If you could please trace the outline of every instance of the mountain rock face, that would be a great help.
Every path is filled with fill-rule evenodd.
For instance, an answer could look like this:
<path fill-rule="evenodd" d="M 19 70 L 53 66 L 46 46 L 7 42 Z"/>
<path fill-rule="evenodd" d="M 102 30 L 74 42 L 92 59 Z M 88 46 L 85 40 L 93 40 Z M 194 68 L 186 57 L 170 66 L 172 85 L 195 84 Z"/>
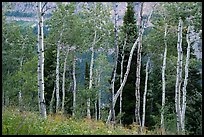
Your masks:
<path fill-rule="evenodd" d="M 36 7 L 36 2 L 11 2 L 11 8 L 9 11 L 10 13 L 14 13 L 8 16 L 7 17 L 8 20 L 15 20 L 20 21 L 18 20 L 29 21 L 35 21 L 37 17 L 36 12 L 37 8 Z M 119 25 L 122 25 L 123 20 L 123 16 L 124 16 L 126 10 L 127 2 L 119 2 L 118 5 L 118 13 Z M 57 5 L 56 2 L 47 2 L 47 4 L 45 8 L 47 8 L 49 7 L 50 9 L 46 11 L 46 14 L 51 14 L 54 9 L 55 9 Z M 144 6 L 144 10 L 143 14 L 149 14 L 152 8 L 153 2 L 145 2 Z M 134 2 L 134 7 L 136 16 L 139 10 L 140 2 Z M 77 11 L 80 11 L 81 9 L 81 5 L 85 2 L 77 2 Z M 24 18 L 23 16 L 19 16 L 20 14 L 17 15 L 13 14 L 17 12 L 19 13 L 23 13 L 25 14 Z M 110 5 L 114 3 L 112 2 L 103 2 L 103 4 L 107 4 Z M 61 2 L 64 4 L 68 4 L 70 2 Z M 93 3 L 91 2 L 86 2 L 88 5 Z M 30 14 L 31 16 L 32 17 L 28 17 L 25 15 Z M 111 10 L 113 16 L 113 9 L 112 11 Z"/>
<path fill-rule="evenodd" d="M 11 6 L 6 15 L 7 21 L 13 21 L 11 20 L 20 21 L 28 21 L 36 22 L 37 20 L 37 15 L 36 10 L 37 12 L 37 6 L 36 8 L 37 3 L 35 2 L 10 2 L 11 4 Z M 123 18 L 126 10 L 127 4 L 127 2 L 120 2 L 119 1 L 117 11 L 118 9 L 118 25 L 122 25 L 123 23 Z M 57 4 L 57 2 L 45 2 L 47 3 L 45 9 L 48 8 L 49 8 L 46 12 L 45 16 L 45 20 L 50 17 L 54 9 L 55 11 Z M 194 53 L 198 59 L 202 59 L 202 42 L 198 42 L 200 43 L 193 45 Z M 155 4 L 155 2 L 145 2 L 144 5 L 143 15 L 148 15 L 151 11 L 153 7 Z M 134 6 L 135 14 L 136 19 L 139 12 L 140 2 L 133 2 Z M 76 11 L 78 11 L 82 10 L 82 7 L 81 7 L 84 2 L 75 2 L 77 3 L 77 7 Z M 111 5 L 114 3 L 112 2 L 101 2 L 104 4 Z M 111 12 L 112 18 L 113 22 L 114 20 L 113 18 L 114 14 L 113 9 Z M 87 5 L 93 4 L 93 2 L 86 2 Z M 4 9 L 5 2 L 3 2 L 2 5 L 2 9 Z M 69 2 L 61 2 L 64 4 L 69 4 Z M 150 24 L 147 25 L 151 25 L 151 22 Z M 35 24 L 32 25 L 35 26 Z M 45 1 L 43 4 L 44 5 Z"/>

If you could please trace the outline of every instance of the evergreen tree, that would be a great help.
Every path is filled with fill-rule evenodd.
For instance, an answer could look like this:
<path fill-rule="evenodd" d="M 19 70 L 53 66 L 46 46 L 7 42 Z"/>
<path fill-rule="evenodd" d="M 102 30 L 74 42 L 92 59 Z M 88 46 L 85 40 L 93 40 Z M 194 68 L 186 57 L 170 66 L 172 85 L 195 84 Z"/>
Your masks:
<path fill-rule="evenodd" d="M 129 56 L 131 48 L 135 41 L 137 37 L 137 30 L 136 21 L 134 13 L 133 4 L 132 2 L 128 2 L 127 9 L 127 10 L 123 19 L 123 23 L 122 30 L 123 36 L 121 36 L 122 41 L 119 44 L 119 55 L 118 62 L 119 64 L 122 60 L 121 56 L 120 56 L 122 53 L 124 41 L 123 40 L 127 39 L 124 49 L 124 55 L 123 72 L 124 75 L 128 61 Z M 136 69 L 136 61 L 132 61 L 128 78 L 123 90 L 123 93 L 122 98 L 123 96 L 122 103 L 122 113 L 124 113 L 124 115 L 122 117 L 122 123 L 125 124 L 131 124 L 133 121 L 134 117 L 135 97 L 135 90 L 134 92 L 135 84 L 135 79 L 136 73 L 135 75 Z M 120 86 L 120 80 L 118 77 L 115 82 L 115 87 L 117 90 Z M 119 110 L 119 99 L 116 103 L 116 109 L 115 107 L 116 115 L 117 117 Z M 121 71 L 121 65 L 118 65 L 117 68 L 117 75 L 120 75 Z M 137 48 L 136 48 L 133 54 L 133 59 L 136 60 Z"/>

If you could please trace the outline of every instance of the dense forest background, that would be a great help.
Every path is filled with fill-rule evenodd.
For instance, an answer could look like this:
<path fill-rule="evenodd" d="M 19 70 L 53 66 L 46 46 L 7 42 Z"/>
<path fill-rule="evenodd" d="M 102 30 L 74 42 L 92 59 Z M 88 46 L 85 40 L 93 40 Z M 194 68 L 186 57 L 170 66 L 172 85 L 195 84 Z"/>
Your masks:
<path fill-rule="evenodd" d="M 21 112 L 27 111 L 32 112 L 38 112 L 45 119 L 47 115 L 54 114 L 61 114 L 79 119 L 87 118 L 90 119 L 100 120 L 107 124 L 117 125 L 118 124 L 127 127 L 134 125 L 139 128 L 138 133 L 143 132 L 144 126 L 149 130 L 162 129 L 162 134 L 202 134 L 202 31 L 202 2 L 196 2 L 97 2 L 39 2 L 19 2 L 2 2 L 2 104 L 3 110 L 10 107 L 15 107 Z M 184 117 L 185 133 L 178 128 L 179 120 L 179 116 Z M 177 106 L 186 106 L 181 108 L 182 115 L 178 113 Z M 177 84 L 181 87 L 177 90 Z M 43 79 L 39 79 L 42 74 Z M 180 77 L 180 82 L 176 82 Z"/>

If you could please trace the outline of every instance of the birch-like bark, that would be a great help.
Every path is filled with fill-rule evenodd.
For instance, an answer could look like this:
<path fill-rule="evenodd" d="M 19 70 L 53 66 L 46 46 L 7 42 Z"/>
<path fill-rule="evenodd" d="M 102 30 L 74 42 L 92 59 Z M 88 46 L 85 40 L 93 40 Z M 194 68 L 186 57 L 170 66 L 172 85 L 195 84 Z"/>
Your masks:
<path fill-rule="evenodd" d="M 189 34 L 191 30 L 189 29 L 191 29 L 189 25 L 188 27 L 186 37 L 187 45 L 188 43 L 187 50 L 186 62 L 185 67 L 185 75 L 183 87 L 182 91 L 183 93 L 182 108 L 182 112 L 181 116 L 182 114 L 182 119 L 181 124 L 182 122 L 181 127 L 181 129 L 184 135 L 185 133 L 185 119 L 186 103 L 186 94 L 187 90 L 186 90 L 188 79 L 188 68 L 190 56 L 190 49 L 191 43 L 190 39 Z"/>
<path fill-rule="evenodd" d="M 126 33 L 125 41 L 122 48 L 121 61 L 121 67 L 120 80 L 120 84 L 122 84 L 123 80 L 123 70 L 124 56 L 125 58 L 124 52 L 126 44 L 127 39 L 127 35 Z M 120 108 L 119 113 L 120 117 L 119 122 L 121 126 L 122 123 L 121 119 L 122 115 L 122 91 L 120 94 Z"/>
<path fill-rule="evenodd" d="M 95 29 L 94 36 L 94 40 L 92 46 L 92 51 L 91 49 L 92 53 L 91 56 L 90 71 L 90 76 L 89 79 L 90 77 L 89 85 L 89 89 L 93 88 L 92 87 L 93 79 L 93 71 L 94 57 L 94 47 L 96 43 L 96 31 Z M 90 119 L 91 119 L 90 104 L 90 98 L 88 95 L 87 104 L 87 118 Z"/>
<path fill-rule="evenodd" d="M 148 60 L 146 64 L 146 71 L 145 84 L 145 88 L 143 96 L 143 110 L 142 123 L 142 134 L 144 130 L 145 118 L 145 111 L 146 107 L 145 109 L 146 105 L 146 99 L 147 89 L 148 75 L 149 63 L 150 59 L 148 57 Z"/>
<path fill-rule="evenodd" d="M 128 75 L 130 70 L 131 61 L 132 59 L 133 53 L 139 40 L 139 37 L 138 37 L 133 45 L 132 49 L 131 49 L 129 57 L 127 66 L 126 71 L 124 75 L 123 81 L 121 85 L 120 86 L 120 87 L 117 91 L 114 97 L 114 101 L 113 105 L 115 108 L 115 104 L 119 95 L 120 95 L 124 87 L 127 80 Z M 109 111 L 109 115 L 107 120 L 106 122 L 107 124 L 110 120 L 111 116 L 111 111 Z M 144 31 L 144 28 L 142 28 L 142 35 Z M 140 16 L 143 14 L 140 12 L 141 15 Z M 143 8 L 142 6 L 141 8 Z"/>
<path fill-rule="evenodd" d="M 39 36 L 40 28 L 39 22 L 40 20 L 40 11 L 38 6 L 40 5 L 38 4 L 37 3 L 38 13 L 38 26 L 37 24 L 38 28 L 38 33 L 37 40 L 37 44 L 38 50 L 37 48 L 38 60 L 38 66 L 37 70 L 38 76 L 38 106 L 39 104 L 38 108 L 39 106 L 39 111 L 41 111 L 40 98 L 40 94 L 41 90 L 40 85 L 41 84 L 40 79 L 41 74 L 40 67 L 41 67 L 40 62 L 40 57 L 41 59 L 40 54 L 40 42 L 39 44 L 40 40 L 39 42 L 40 38 Z"/>
<path fill-rule="evenodd" d="M 114 41 L 116 54 L 115 52 L 115 61 L 114 59 L 115 63 L 114 66 L 113 75 L 111 83 L 111 90 L 112 88 L 111 92 L 112 90 L 111 95 L 111 112 L 112 122 L 114 125 L 115 121 L 115 112 L 113 104 L 114 98 L 114 89 L 116 73 L 117 67 L 118 53 L 119 53 L 118 50 L 119 52 L 118 43 L 118 37 L 117 22 L 117 6 L 118 6 L 116 2 L 115 1 L 113 6 L 114 12 L 114 29 L 115 37 Z"/>
<path fill-rule="evenodd" d="M 138 42 L 139 38 L 138 37 L 134 44 L 131 50 L 130 55 L 128 61 L 127 70 L 126 68 L 126 73 L 124 75 L 123 81 L 120 87 L 114 97 L 114 104 L 113 104 L 115 108 L 115 104 L 116 102 L 118 97 L 122 91 L 124 87 L 127 80 L 127 79 L 130 69 L 131 62 L 133 54 L 134 51 Z M 109 120 L 110 122 L 111 115 L 111 111 L 110 109 L 108 118 L 106 122 L 107 124 Z"/>
<path fill-rule="evenodd" d="M 60 48 L 61 40 L 64 29 L 62 26 L 62 29 L 60 33 L 59 39 L 57 43 L 57 59 L 56 63 L 57 61 L 56 68 L 56 113 L 60 112 L 59 111 L 59 105 L 60 101 L 59 92 L 59 72 L 60 74 L 59 68 L 60 64 L 59 60 L 60 56 Z M 64 27 L 64 22 L 63 25 Z"/>
<path fill-rule="evenodd" d="M 180 102 L 180 91 L 181 75 L 181 69 L 182 65 L 181 67 L 182 49 L 182 33 L 183 23 L 181 19 L 182 18 L 179 18 L 178 33 L 178 38 L 177 49 L 178 53 L 177 66 L 177 74 L 176 78 L 175 93 L 175 106 L 176 110 L 177 124 L 177 130 L 178 134 L 180 131 L 180 127 L 181 127 L 180 123 L 181 117 L 180 104 L 179 100 Z"/>
<path fill-rule="evenodd" d="M 165 27 L 164 38 L 164 42 L 165 46 L 164 53 L 163 61 L 162 72 L 162 101 L 161 116 L 161 124 L 162 134 L 164 134 L 165 127 L 164 126 L 164 114 L 165 100 L 165 75 L 166 63 L 167 49 L 167 36 L 166 38 L 167 34 L 167 23 L 165 23 Z"/>
<path fill-rule="evenodd" d="M 136 77 L 136 81 L 135 86 L 136 84 L 135 91 L 136 100 L 135 109 L 135 116 L 136 124 L 141 126 L 140 113 L 140 75 L 141 63 L 141 59 L 142 43 L 142 26 L 143 28 L 142 21 L 143 23 L 142 19 L 143 5 L 144 4 L 142 1 L 141 6 L 141 8 L 140 13 L 141 11 L 139 18 L 139 40 L 138 44 L 137 59 Z"/>
<path fill-rule="evenodd" d="M 76 67 L 76 58 L 74 54 L 73 61 L 73 82 L 74 86 L 73 89 L 73 109 L 72 116 L 75 116 L 76 108 L 76 71 L 75 73 Z"/>
<path fill-rule="evenodd" d="M 64 109 L 65 95 L 65 76 L 66 70 L 67 58 L 69 51 L 69 47 L 67 47 L 67 50 L 65 55 L 64 66 L 63 74 L 62 85 L 62 113 L 64 113 Z"/>
<path fill-rule="evenodd" d="M 38 80 L 39 91 L 37 92 L 39 92 L 38 96 L 39 95 L 40 113 L 43 118 L 46 118 L 47 117 L 46 112 L 46 107 L 44 95 L 44 51 L 43 34 L 43 14 L 42 9 L 41 2 L 38 2 L 38 22 L 39 20 L 38 25 L 39 26 L 38 33 L 38 44 L 39 60 L 38 67 L 39 73 L 38 75 L 39 79 L 38 77 L 39 82 Z"/>

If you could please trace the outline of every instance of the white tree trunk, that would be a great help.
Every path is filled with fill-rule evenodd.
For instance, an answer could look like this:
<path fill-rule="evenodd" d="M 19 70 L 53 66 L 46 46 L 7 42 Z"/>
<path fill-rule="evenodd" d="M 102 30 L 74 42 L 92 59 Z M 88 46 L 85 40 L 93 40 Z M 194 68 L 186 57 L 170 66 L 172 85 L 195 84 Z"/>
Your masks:
<path fill-rule="evenodd" d="M 131 49 L 129 57 L 127 66 L 126 71 L 124 75 L 123 81 L 121 85 L 120 86 L 120 87 L 117 91 L 114 97 L 114 101 L 113 105 L 115 108 L 115 104 L 119 95 L 120 95 L 124 87 L 127 80 L 128 75 L 130 70 L 131 61 L 132 59 L 133 53 L 139 40 L 139 37 L 138 37 L 133 45 L 132 49 Z M 111 115 L 111 111 L 109 111 L 108 120 L 107 118 L 106 124 L 109 120 L 110 122 Z M 143 26 L 141 30 L 142 34 L 143 34 L 144 30 Z M 139 16 L 142 16 L 142 12 L 140 12 L 141 15 Z M 143 8 L 142 6 L 141 8 Z"/>
<path fill-rule="evenodd" d="M 57 57 L 56 72 L 56 83 L 55 81 L 56 85 L 56 113 L 60 112 L 59 111 L 59 99 L 60 101 L 59 92 L 59 63 L 60 49 L 60 45 L 57 44 Z"/>
<path fill-rule="evenodd" d="M 182 108 L 182 112 L 181 116 L 182 114 L 182 119 L 181 123 L 182 123 L 181 125 L 181 129 L 184 135 L 185 133 L 185 119 L 186 103 L 186 94 L 187 90 L 186 90 L 188 79 L 188 68 L 190 56 L 190 49 L 191 43 L 190 39 L 189 34 L 191 30 L 189 29 L 191 29 L 189 25 L 188 28 L 186 36 L 186 40 L 188 45 L 187 50 L 187 54 L 185 68 L 185 75 L 183 87 L 182 91 L 183 93 Z"/>
<path fill-rule="evenodd" d="M 145 113 L 146 101 L 147 87 L 148 77 L 148 73 L 149 63 L 150 59 L 148 57 L 148 60 L 146 64 L 146 73 L 145 84 L 145 88 L 143 96 L 143 110 L 142 123 L 142 133 L 144 131 L 145 117 Z"/>
<path fill-rule="evenodd" d="M 114 29 L 115 37 L 114 41 L 116 54 L 115 52 L 115 62 L 114 66 L 113 75 L 111 82 L 111 90 L 112 88 L 111 97 L 111 112 L 112 122 L 114 125 L 115 121 L 115 112 L 113 104 L 114 98 L 114 93 L 115 95 L 114 90 L 115 80 L 117 67 L 118 55 L 119 51 L 118 53 L 119 50 L 118 45 L 118 37 L 117 22 L 117 6 L 118 6 L 116 2 L 115 1 L 113 6 L 114 12 Z"/>
<path fill-rule="evenodd" d="M 120 84 L 122 84 L 123 80 L 123 66 L 124 60 L 125 54 L 124 56 L 124 51 L 126 44 L 127 39 L 127 35 L 126 33 L 125 41 L 122 49 L 121 60 L 121 67 L 120 80 Z M 122 91 L 120 94 L 120 108 L 119 112 L 120 118 L 119 123 L 122 124 L 121 118 L 122 116 Z"/>
<path fill-rule="evenodd" d="M 164 53 L 163 61 L 162 72 L 162 101 L 161 116 L 161 128 L 163 133 L 161 134 L 163 134 L 165 129 L 164 124 L 164 114 L 165 100 L 165 75 L 166 63 L 167 49 L 167 38 L 166 40 L 167 32 L 167 22 L 165 25 L 164 41 L 165 46 Z"/>
<path fill-rule="evenodd" d="M 72 116 L 75 116 L 76 106 L 76 72 L 75 74 L 76 66 L 76 58 L 74 54 L 73 61 L 73 85 L 74 83 L 73 92 L 73 109 Z"/>
<path fill-rule="evenodd" d="M 137 59 L 136 77 L 136 81 L 135 86 L 136 84 L 135 91 L 136 100 L 135 109 L 135 114 L 136 124 L 141 126 L 140 113 L 140 77 L 141 63 L 141 59 L 142 43 L 142 37 L 143 33 L 142 32 L 143 29 L 142 26 L 143 28 L 142 21 L 143 23 L 142 18 L 143 7 L 143 3 L 142 1 L 141 6 L 140 14 L 139 18 L 140 16 L 139 21 L 139 40 L 138 44 Z"/>
<path fill-rule="evenodd" d="M 134 44 L 131 50 L 130 55 L 128 61 L 127 70 L 126 68 L 126 73 L 124 75 L 123 81 L 120 87 L 114 97 L 114 101 L 113 105 L 115 108 L 115 104 L 119 95 L 120 95 L 124 87 L 127 80 L 127 79 L 129 72 L 132 58 L 133 54 L 134 51 L 138 42 L 139 38 L 138 37 Z M 109 111 L 109 115 L 107 120 L 106 122 L 107 124 L 110 120 L 111 116 L 111 111 Z"/>
<path fill-rule="evenodd" d="M 180 90 L 181 76 L 182 62 L 181 64 L 182 60 L 181 61 L 182 57 L 182 33 L 183 23 L 180 17 L 179 21 L 178 30 L 178 38 L 177 49 L 178 53 L 177 68 L 176 84 L 175 87 L 175 106 L 176 110 L 177 124 L 177 131 L 179 134 L 181 126 L 181 124 L 180 126 L 181 120 L 181 116 L 180 101 Z"/>
<path fill-rule="evenodd" d="M 38 33 L 38 50 L 39 54 L 38 73 L 38 84 L 39 88 L 38 90 L 40 109 L 40 113 L 43 118 L 46 118 L 47 117 L 46 112 L 46 107 L 44 95 L 44 51 L 43 34 L 43 16 L 41 2 L 38 2 L 38 22 L 39 20 L 38 25 L 39 26 Z"/>
<path fill-rule="evenodd" d="M 57 43 L 57 59 L 56 63 L 57 61 L 56 68 L 56 113 L 60 112 L 59 111 L 60 98 L 59 93 L 59 78 L 60 68 L 59 70 L 60 66 L 59 68 L 60 64 L 60 48 L 61 40 L 64 29 L 62 26 L 62 29 L 60 33 L 59 39 Z M 64 27 L 64 24 L 63 25 Z"/>
<path fill-rule="evenodd" d="M 94 40 L 92 46 L 92 50 L 91 50 L 92 52 L 91 57 L 90 70 L 90 74 L 89 89 L 93 88 L 92 87 L 93 79 L 93 71 L 94 57 L 94 47 L 96 43 L 96 31 L 95 29 L 94 36 Z M 91 119 L 90 104 L 90 96 L 88 96 L 87 103 L 87 118 L 90 119 Z"/>
<path fill-rule="evenodd" d="M 65 76 L 66 70 L 67 58 L 69 51 L 69 47 L 67 47 L 67 50 L 65 56 L 64 65 L 63 76 L 62 83 L 63 81 L 62 86 L 62 113 L 64 113 L 64 109 L 65 95 Z"/>

